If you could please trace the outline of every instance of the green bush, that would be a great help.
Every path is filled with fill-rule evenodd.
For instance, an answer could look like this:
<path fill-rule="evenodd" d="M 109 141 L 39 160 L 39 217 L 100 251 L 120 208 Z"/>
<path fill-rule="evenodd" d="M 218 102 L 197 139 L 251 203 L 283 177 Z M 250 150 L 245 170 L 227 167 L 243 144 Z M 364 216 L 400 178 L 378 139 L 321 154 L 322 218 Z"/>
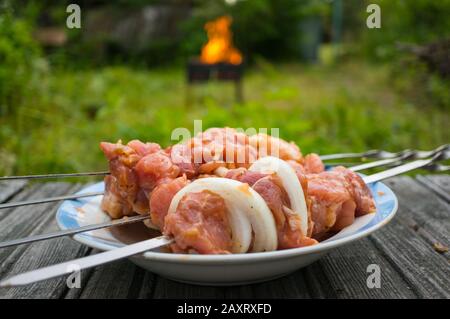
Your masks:
<path fill-rule="evenodd" d="M 12 10 L 4 3 L 0 16 L 0 114 L 5 114 L 17 108 L 22 102 L 24 97 L 31 94 L 32 82 L 38 81 L 40 69 L 43 63 L 39 59 L 39 48 L 32 39 L 30 27 L 25 20 L 13 17 Z"/>
<path fill-rule="evenodd" d="M 450 80 L 442 76 L 443 70 L 438 70 L 439 66 L 428 67 L 424 57 L 417 53 L 432 44 L 445 46 L 450 38 L 450 0 L 433 1 L 427 0 L 417 0 L 413 1 L 401 0 L 392 1 L 388 0 L 367 0 L 366 3 L 376 3 L 380 5 L 381 11 L 381 29 L 375 29 L 361 28 L 361 40 L 360 53 L 367 59 L 378 62 L 390 63 L 393 76 L 393 83 L 401 92 L 406 93 L 420 104 L 427 106 L 432 106 L 436 105 L 450 110 Z M 368 14 L 364 11 L 361 15 L 361 24 Z M 447 44 L 447 55 L 447 59 L 450 54 Z M 430 58 L 436 52 L 429 52 Z"/>
<path fill-rule="evenodd" d="M 399 57 L 402 53 L 398 48 L 398 44 L 409 44 L 422 45 L 450 37 L 450 0 L 431 1 L 429 0 L 416 0 L 412 1 L 406 0 L 373 0 L 365 1 L 368 3 L 374 3 L 379 4 L 381 11 L 381 29 L 370 29 L 362 28 L 363 42 L 364 51 L 367 57 L 389 61 L 393 58 Z M 362 12 L 363 17 L 367 16 L 367 12 Z"/>
<path fill-rule="evenodd" d="M 192 101 L 189 107 L 185 105 L 184 69 L 137 70 L 126 67 L 112 67 L 90 70 L 55 71 L 47 76 L 47 89 L 41 92 L 37 103 L 21 109 L 21 113 L 0 125 L 0 146 L 5 152 L 0 157 L 0 172 L 20 174 L 32 173 L 84 171 L 105 169 L 106 163 L 98 147 L 99 141 L 128 141 L 136 138 L 160 143 L 165 146 L 171 144 L 171 131 L 177 127 L 186 127 L 192 132 L 194 119 L 203 119 L 203 128 L 214 126 L 269 128 L 280 128 L 281 137 L 298 143 L 305 153 L 311 152 L 328 153 L 357 151 L 379 148 L 395 151 L 407 148 L 431 149 L 450 140 L 450 132 L 447 128 L 449 113 L 434 107 L 422 108 L 408 102 L 403 94 L 397 94 L 387 81 L 389 77 L 388 69 L 354 61 L 333 69 L 320 66 L 306 66 L 298 64 L 267 64 L 262 68 L 249 68 L 245 76 L 244 91 L 245 103 L 235 103 L 233 97 L 233 87 L 231 83 L 213 82 L 192 87 Z"/>

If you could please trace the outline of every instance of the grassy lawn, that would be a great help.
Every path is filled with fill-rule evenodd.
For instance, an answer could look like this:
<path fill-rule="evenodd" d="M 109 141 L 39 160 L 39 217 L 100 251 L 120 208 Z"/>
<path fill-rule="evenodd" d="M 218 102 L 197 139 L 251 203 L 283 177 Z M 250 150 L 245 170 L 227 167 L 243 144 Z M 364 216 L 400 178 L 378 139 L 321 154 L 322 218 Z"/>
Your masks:
<path fill-rule="evenodd" d="M 106 166 L 98 147 L 99 140 L 115 141 L 119 139 L 126 141 L 135 138 L 170 145 L 171 130 L 177 127 L 193 128 L 193 119 L 203 119 L 203 128 L 214 126 L 269 128 L 275 127 L 280 128 L 280 137 L 297 142 L 305 153 L 310 152 L 328 153 L 354 151 L 376 148 L 395 150 L 406 148 L 428 149 L 450 141 L 449 118 L 448 111 L 429 105 L 420 105 L 394 90 L 388 71 L 382 67 L 353 62 L 336 67 L 292 65 L 275 66 L 267 63 L 259 63 L 257 67 L 247 71 L 244 83 L 245 102 L 237 105 L 233 99 L 233 86 L 228 83 L 212 83 L 194 88 L 192 104 L 186 106 L 185 95 L 184 69 L 138 70 L 122 67 L 113 67 L 97 70 L 64 72 L 54 71 L 40 79 L 40 90 L 26 98 L 24 104 L 16 108 L 14 114 L 0 119 L 0 174 L 56 172 L 65 172 L 104 169 Z"/>

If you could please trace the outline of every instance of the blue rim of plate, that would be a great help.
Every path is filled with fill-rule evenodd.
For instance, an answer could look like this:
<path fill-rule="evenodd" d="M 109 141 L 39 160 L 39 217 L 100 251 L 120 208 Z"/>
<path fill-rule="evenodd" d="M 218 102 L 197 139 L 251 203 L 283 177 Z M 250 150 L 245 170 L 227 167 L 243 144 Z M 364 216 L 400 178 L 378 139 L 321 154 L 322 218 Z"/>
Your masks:
<path fill-rule="evenodd" d="M 367 224 L 350 234 L 338 239 L 320 243 L 316 245 L 312 246 L 267 252 L 241 254 L 221 255 L 195 255 L 177 254 L 164 252 L 148 251 L 141 255 L 147 259 L 158 260 L 162 260 L 174 262 L 185 262 L 189 261 L 199 263 L 219 262 L 223 263 L 247 260 L 253 262 L 264 260 L 294 256 L 305 254 L 325 252 L 332 248 L 340 246 L 366 236 L 376 230 L 384 226 L 394 217 L 398 207 L 398 201 L 393 191 L 383 183 L 378 182 L 368 185 L 371 191 L 376 203 L 377 210 L 372 220 Z M 76 200 L 67 200 L 62 203 L 56 214 L 56 220 L 59 228 L 63 230 L 75 228 L 82 226 L 79 222 L 79 210 L 76 209 L 94 200 L 90 197 Z M 124 246 L 124 244 L 96 237 L 87 232 L 74 235 L 73 239 L 88 246 L 102 250 L 109 250 Z M 99 182 L 81 190 L 76 194 L 104 191 L 104 182 Z M 107 217 L 106 213 L 103 217 Z"/>

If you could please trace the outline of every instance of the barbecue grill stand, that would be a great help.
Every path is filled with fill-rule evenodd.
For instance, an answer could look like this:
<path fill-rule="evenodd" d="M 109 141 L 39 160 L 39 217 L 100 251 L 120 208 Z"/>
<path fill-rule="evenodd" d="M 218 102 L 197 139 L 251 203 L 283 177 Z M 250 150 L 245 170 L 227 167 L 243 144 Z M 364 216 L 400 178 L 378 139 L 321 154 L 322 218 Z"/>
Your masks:
<path fill-rule="evenodd" d="M 243 77 L 243 63 L 237 64 L 226 63 L 224 62 L 212 64 L 203 63 L 197 58 L 192 58 L 187 65 L 187 91 L 186 104 L 190 104 L 191 87 L 196 83 L 206 82 L 210 80 L 229 81 L 233 81 L 235 85 L 235 98 L 238 103 L 243 102 L 242 75 Z"/>

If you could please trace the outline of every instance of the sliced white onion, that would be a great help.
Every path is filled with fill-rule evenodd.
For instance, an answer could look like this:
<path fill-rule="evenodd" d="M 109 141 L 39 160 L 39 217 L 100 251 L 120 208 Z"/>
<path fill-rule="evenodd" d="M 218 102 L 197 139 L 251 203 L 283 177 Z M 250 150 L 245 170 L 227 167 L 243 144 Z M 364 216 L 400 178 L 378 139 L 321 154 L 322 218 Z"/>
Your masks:
<path fill-rule="evenodd" d="M 275 223 L 272 213 L 263 199 L 259 194 L 246 184 L 235 180 L 225 178 L 211 177 L 196 180 L 183 188 L 174 196 L 168 211 L 169 214 L 175 212 L 181 199 L 185 194 L 193 192 L 200 192 L 206 190 L 216 193 L 223 198 L 229 212 L 233 243 L 232 253 L 247 253 L 252 241 L 252 233 L 254 236 L 252 251 L 256 252 L 277 250 L 277 235 Z"/>
<path fill-rule="evenodd" d="M 214 171 L 214 174 L 221 177 L 225 177 L 229 170 L 225 167 L 221 167 L 223 166 L 219 167 Z"/>
<path fill-rule="evenodd" d="M 273 156 L 268 156 L 259 159 L 252 164 L 249 169 L 251 171 L 263 173 L 275 173 L 280 179 L 283 187 L 289 198 L 291 206 L 291 210 L 298 214 L 300 217 L 302 233 L 306 235 L 308 228 L 308 215 L 306 202 L 304 193 L 299 180 L 293 168 L 285 161 Z"/>

